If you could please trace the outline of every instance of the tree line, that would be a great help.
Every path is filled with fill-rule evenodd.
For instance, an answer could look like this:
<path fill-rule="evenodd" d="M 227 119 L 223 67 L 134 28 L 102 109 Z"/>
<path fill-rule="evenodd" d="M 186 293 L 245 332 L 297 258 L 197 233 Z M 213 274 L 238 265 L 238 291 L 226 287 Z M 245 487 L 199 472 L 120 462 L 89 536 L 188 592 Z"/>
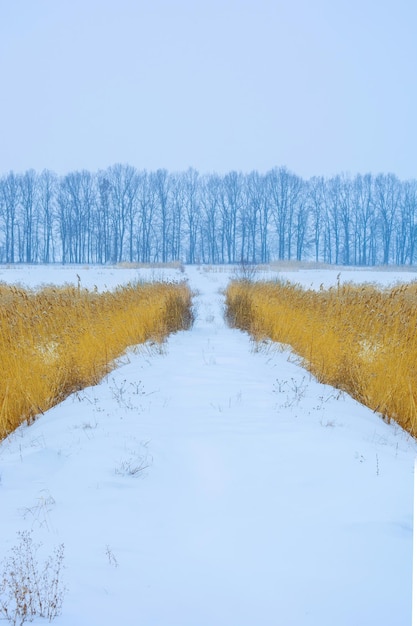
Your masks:
<path fill-rule="evenodd" d="M 37 174 L 33 169 L 20 174 L 10 172 L 0 178 L 0 263 L 71 263 L 166 262 L 179 260 L 189 263 L 265 263 L 275 260 L 311 260 L 333 264 L 373 266 L 379 264 L 414 264 L 417 260 L 417 180 L 401 181 L 393 174 L 317 177 L 305 180 L 284 167 L 274 168 L 264 174 L 253 171 L 247 174 L 232 171 L 224 175 L 202 174 L 191 168 L 183 172 L 171 173 L 166 170 L 140 171 L 130 165 L 117 164 L 99 172 L 75 171 L 61 177 L 49 170 Z"/>

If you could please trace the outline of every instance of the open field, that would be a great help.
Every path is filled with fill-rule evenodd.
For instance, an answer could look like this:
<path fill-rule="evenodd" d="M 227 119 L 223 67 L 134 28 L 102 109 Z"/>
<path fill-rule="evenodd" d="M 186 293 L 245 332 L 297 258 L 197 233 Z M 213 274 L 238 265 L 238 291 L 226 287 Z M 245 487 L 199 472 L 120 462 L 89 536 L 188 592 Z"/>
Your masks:
<path fill-rule="evenodd" d="M 191 321 L 191 293 L 184 283 L 170 284 L 166 283 L 136 284 L 127 285 L 110 292 L 90 291 L 79 286 L 46 287 L 38 291 L 0 284 L 0 369 L 2 373 L 0 380 L 0 438 L 4 437 L 22 423 L 47 410 L 75 391 L 96 383 L 113 368 L 115 360 L 130 346 L 152 340 L 159 343 L 171 332 L 188 327 Z"/>
<path fill-rule="evenodd" d="M 53 622 L 58 626 L 166 626 L 277 626 L 349 626 L 353 624 L 408 625 L 411 621 L 411 599 L 414 460 L 417 454 L 417 441 L 395 422 L 389 423 L 341 390 L 320 382 L 303 367 L 291 347 L 267 340 L 260 342 L 225 324 L 225 291 L 236 268 L 185 267 L 185 273 L 176 268 L 32 268 L 0 268 L 0 279 L 29 288 L 56 283 L 77 290 L 78 279 L 96 295 L 136 280 L 186 279 L 193 294 L 194 325 L 187 331 L 170 334 L 160 351 L 128 349 L 112 371 L 96 384 L 75 392 L 27 426 L 23 424 L 0 443 L 0 496 L 1 502 L 0 581 L 11 580 L 11 559 L 32 539 L 39 548 L 39 564 L 50 555 L 62 555 L 62 612 Z M 279 277 L 320 291 L 320 284 L 337 289 L 339 270 L 279 269 Z M 386 287 L 400 279 L 409 282 L 414 276 L 408 272 L 366 272 L 367 279 Z M 347 282 L 361 283 L 365 272 L 345 269 L 339 278 L 340 289 Z M 265 267 L 260 276 L 276 276 L 278 272 Z"/>
<path fill-rule="evenodd" d="M 304 289 L 288 282 L 250 282 L 242 280 L 232 283 L 227 290 L 228 315 L 234 326 L 248 331 L 258 340 L 268 338 L 291 346 L 302 359 L 304 364 L 320 381 L 346 391 L 360 402 L 389 419 L 393 419 L 415 436 L 417 432 L 417 390 L 415 385 L 417 370 L 417 283 L 404 284 L 388 289 L 380 289 L 371 285 L 340 284 L 327 290 Z"/>

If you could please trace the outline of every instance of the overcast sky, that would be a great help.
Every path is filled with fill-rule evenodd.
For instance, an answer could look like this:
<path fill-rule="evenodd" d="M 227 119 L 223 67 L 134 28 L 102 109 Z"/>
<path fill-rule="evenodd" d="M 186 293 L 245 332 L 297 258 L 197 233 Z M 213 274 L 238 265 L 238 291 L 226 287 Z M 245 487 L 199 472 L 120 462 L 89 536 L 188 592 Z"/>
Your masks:
<path fill-rule="evenodd" d="M 162 167 L 174 172 L 193 167 L 202 172 L 267 170 L 282 164 L 303 177 L 341 173 L 393 172 L 403 179 L 417 176 L 417 0 L 0 0 L 0 172 L 51 169 L 61 174 L 84 168 L 95 171 L 118 162 L 152 170 Z"/>

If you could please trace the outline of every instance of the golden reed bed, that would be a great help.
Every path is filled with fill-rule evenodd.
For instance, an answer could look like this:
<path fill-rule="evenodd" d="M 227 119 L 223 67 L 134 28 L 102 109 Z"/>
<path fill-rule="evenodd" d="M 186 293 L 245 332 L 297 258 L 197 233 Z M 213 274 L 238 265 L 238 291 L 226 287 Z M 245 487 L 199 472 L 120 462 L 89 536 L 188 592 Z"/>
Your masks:
<path fill-rule="evenodd" d="M 411 283 L 388 289 L 379 289 L 372 285 L 359 285 L 345 284 L 326 290 L 314 291 L 286 282 L 262 282 L 258 283 L 243 280 L 231 282 L 227 291 L 227 312 L 231 324 L 249 332 L 258 340 L 269 338 L 274 341 L 289 344 L 319 381 L 346 391 L 356 399 L 388 419 L 393 419 L 413 435 L 417 436 L 417 283 Z"/>
<path fill-rule="evenodd" d="M 25 421 L 29 421 L 62 400 L 74 391 L 96 383 L 111 369 L 113 361 L 123 353 L 127 347 L 150 340 L 161 342 L 168 333 L 188 327 L 191 322 L 191 293 L 185 283 L 171 284 L 166 283 L 140 284 L 127 285 L 112 292 L 99 293 L 75 287 L 51 287 L 35 292 L 2 284 L 0 290 L 0 440 Z"/>

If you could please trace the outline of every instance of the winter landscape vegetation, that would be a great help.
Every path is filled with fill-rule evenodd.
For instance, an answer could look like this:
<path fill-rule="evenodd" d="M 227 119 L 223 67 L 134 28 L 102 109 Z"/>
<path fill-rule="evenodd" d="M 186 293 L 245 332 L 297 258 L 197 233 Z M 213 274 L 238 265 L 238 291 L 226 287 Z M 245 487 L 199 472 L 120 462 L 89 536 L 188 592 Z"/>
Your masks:
<path fill-rule="evenodd" d="M 417 91 L 415 77 L 417 10 L 416 0 L 292 0 L 69 0 L 18 0 L 0 3 L 1 84 L 0 121 L 0 623 L 75 626 L 404 626 L 417 626 L 417 602 L 412 610 L 413 480 L 417 450 L 416 330 L 417 316 Z"/>
<path fill-rule="evenodd" d="M 2 429 L 13 402 L 5 402 L 15 381 L 25 401 L 30 400 L 30 378 L 41 379 L 43 390 L 58 371 L 67 385 L 55 407 L 29 411 L 28 419 L 4 438 L 0 446 L 0 492 L 2 507 L 0 617 L 13 624 L 49 619 L 61 625 L 254 625 L 409 624 L 411 619 L 413 468 L 417 447 L 412 433 L 414 421 L 406 419 L 403 427 L 384 410 L 363 405 L 366 388 L 359 365 L 367 372 L 374 363 L 383 399 L 400 394 L 409 406 L 415 397 L 411 377 L 403 389 L 396 359 L 402 353 L 401 326 L 407 322 L 414 299 L 414 268 L 321 267 L 289 261 L 264 265 L 113 265 L 11 264 L 1 266 L 3 339 L 9 322 L 15 341 L 7 351 L 8 365 L 14 363 L 14 376 L 3 369 Z M 315 338 L 329 350 L 325 356 L 333 375 L 346 376 L 328 383 L 314 362 Z M 287 333 L 309 336 L 307 355 Z M 348 383 L 362 382 L 360 402 L 351 397 Z M 18 358 L 29 364 L 22 376 L 16 376 Z M 394 310 L 386 309 L 386 299 L 393 301 Z M 371 322 L 363 317 L 369 306 Z M 114 351 L 113 341 L 125 347 Z M 362 299 L 364 309 L 354 312 Z M 166 338 L 166 332 L 183 328 Z"/>
<path fill-rule="evenodd" d="M 161 168 L 155 171 L 139 170 L 132 166 L 120 163 L 106 169 L 94 172 L 83 170 L 60 176 L 49 170 L 38 173 L 31 169 L 18 175 L 12 171 L 0 177 L 0 263 L 68 263 L 169 262 L 181 260 L 187 263 L 265 263 L 275 260 L 310 260 L 333 264 L 373 266 L 383 264 L 413 265 L 417 259 L 417 181 L 413 179 L 401 180 L 393 174 L 364 174 L 303 178 L 284 167 L 276 167 L 264 173 L 231 171 L 223 175 L 201 174 L 194 169 L 173 173 Z"/>

